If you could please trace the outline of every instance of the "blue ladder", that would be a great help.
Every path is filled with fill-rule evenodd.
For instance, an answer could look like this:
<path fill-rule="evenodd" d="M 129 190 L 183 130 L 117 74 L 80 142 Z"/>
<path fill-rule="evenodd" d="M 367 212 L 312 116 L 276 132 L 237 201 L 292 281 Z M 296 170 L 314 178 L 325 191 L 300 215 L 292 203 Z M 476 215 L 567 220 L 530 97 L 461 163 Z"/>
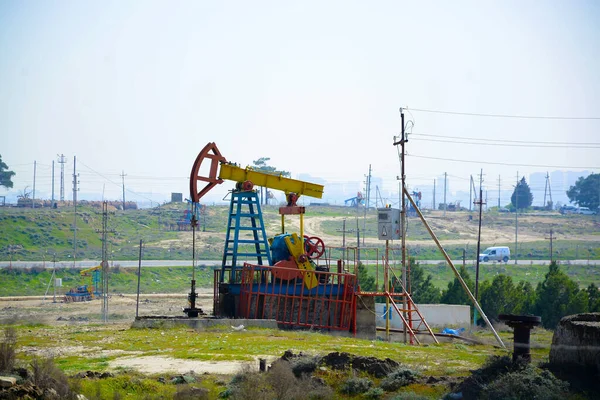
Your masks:
<path fill-rule="evenodd" d="M 221 268 L 221 282 L 240 283 L 236 271 L 242 268 L 238 264 L 239 258 L 244 257 L 243 261 L 263 265 L 263 261 L 267 261 L 267 265 L 272 265 L 271 258 L 258 195 L 255 191 L 232 191 L 228 220 L 226 237 Z M 240 232 L 245 233 L 250 232 L 251 239 L 246 235 L 240 236 Z"/>

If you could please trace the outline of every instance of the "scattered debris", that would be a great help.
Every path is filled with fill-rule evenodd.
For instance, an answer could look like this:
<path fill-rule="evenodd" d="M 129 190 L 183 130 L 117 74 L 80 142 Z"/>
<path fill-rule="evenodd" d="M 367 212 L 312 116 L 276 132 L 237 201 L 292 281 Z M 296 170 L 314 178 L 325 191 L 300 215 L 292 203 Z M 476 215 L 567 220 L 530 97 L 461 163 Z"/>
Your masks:
<path fill-rule="evenodd" d="M 88 319 L 90 318 L 81 316 L 77 317 L 71 316 L 67 318 L 65 317 L 59 316 L 57 319 L 57 321 L 77 321 L 86 322 L 90 320 Z"/>
<path fill-rule="evenodd" d="M 77 373 L 74 377 L 81 379 L 89 378 L 90 379 L 103 379 L 110 378 L 114 377 L 114 374 L 109 372 L 105 372 L 89 371 L 90 370 L 82 372 Z"/>

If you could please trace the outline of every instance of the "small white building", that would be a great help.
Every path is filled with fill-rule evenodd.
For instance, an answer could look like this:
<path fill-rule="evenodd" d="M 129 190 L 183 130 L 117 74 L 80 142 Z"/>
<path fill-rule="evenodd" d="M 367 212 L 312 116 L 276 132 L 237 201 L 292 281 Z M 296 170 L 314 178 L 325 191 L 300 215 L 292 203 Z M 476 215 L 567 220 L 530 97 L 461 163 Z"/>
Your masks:
<path fill-rule="evenodd" d="M 462 327 L 466 328 L 470 326 L 470 319 L 471 307 L 464 305 L 434 304 L 425 304 L 416 306 L 425 320 L 432 329 L 435 327 Z M 385 327 L 385 323 L 386 303 L 375 303 L 376 319 L 376 323 L 377 327 Z M 403 329 L 403 324 L 401 319 L 398 315 L 393 307 L 390 307 L 390 311 L 388 315 L 390 322 L 390 327 L 396 329 Z M 413 318 L 418 315 L 413 312 Z"/>

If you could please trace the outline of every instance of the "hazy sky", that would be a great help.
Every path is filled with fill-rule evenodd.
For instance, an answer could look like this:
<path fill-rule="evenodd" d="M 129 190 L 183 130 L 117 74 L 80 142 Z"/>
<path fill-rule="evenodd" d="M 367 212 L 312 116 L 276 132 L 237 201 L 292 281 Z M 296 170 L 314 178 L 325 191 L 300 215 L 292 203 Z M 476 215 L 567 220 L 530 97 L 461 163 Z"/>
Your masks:
<path fill-rule="evenodd" d="M 596 1 L 484 1 L 386 2 L 330 1 L 274 2 L 32 1 L 4 1 L 0 3 L 0 155 L 17 174 L 13 194 L 33 184 L 33 160 L 38 162 L 37 193 L 50 193 L 50 166 L 58 153 L 67 156 L 66 170 L 72 175 L 73 155 L 77 155 L 81 194 L 106 191 L 106 198 L 120 198 L 120 171 L 125 171 L 127 188 L 145 196 L 127 195 L 131 200 L 158 199 L 162 193 L 181 192 L 187 197 L 187 181 L 195 156 L 207 142 L 215 141 L 227 159 L 246 166 L 260 157 L 270 157 L 272 165 L 296 175 L 305 173 L 334 182 L 362 181 L 370 163 L 386 190 L 395 189 L 400 162 L 392 138 L 400 132 L 399 107 L 407 107 L 406 121 L 415 121 L 407 146 L 407 179 L 412 188 L 427 185 L 445 172 L 451 175 L 453 189 L 468 188 L 468 177 L 483 168 L 487 185 L 497 187 L 498 175 L 502 175 L 504 189 L 510 188 L 518 174 L 559 169 L 600 171 L 600 119 L 514 119 L 427 113 L 415 109 L 532 116 L 600 117 L 600 4 Z M 208 199 L 219 200 L 232 185 L 224 183 Z M 596 143 L 583 149 L 548 143 Z M 478 138 L 477 144 L 450 143 L 464 140 L 456 137 Z M 71 176 L 67 176 L 66 198 L 71 199 Z"/>

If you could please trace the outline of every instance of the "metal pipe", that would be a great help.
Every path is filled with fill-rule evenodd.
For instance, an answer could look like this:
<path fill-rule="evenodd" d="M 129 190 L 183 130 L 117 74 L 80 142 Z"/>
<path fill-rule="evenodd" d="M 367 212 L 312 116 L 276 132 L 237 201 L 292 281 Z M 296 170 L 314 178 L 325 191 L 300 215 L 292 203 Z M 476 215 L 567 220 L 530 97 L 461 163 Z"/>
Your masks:
<path fill-rule="evenodd" d="M 386 324 L 386 339 L 389 343 L 390 339 L 390 307 L 389 284 L 389 240 L 386 240 L 386 251 L 384 267 L 384 289 L 386 296 L 386 310 L 385 314 Z"/>
<path fill-rule="evenodd" d="M 139 250 L 139 254 L 138 275 L 137 287 L 136 308 L 136 319 L 139 315 L 139 302 L 140 288 L 141 270 L 142 250 L 142 239 L 140 239 Z"/>

